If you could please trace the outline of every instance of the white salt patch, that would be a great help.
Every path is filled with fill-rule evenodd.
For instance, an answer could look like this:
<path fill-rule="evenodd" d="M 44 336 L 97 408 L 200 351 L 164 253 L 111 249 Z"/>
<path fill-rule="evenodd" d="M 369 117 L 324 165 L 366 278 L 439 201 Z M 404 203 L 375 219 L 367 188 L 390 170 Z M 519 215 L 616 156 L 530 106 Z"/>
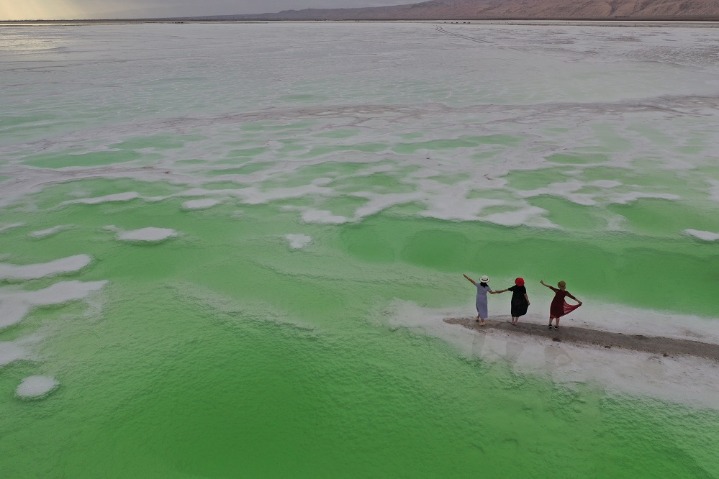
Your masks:
<path fill-rule="evenodd" d="M 308 209 L 302 212 L 302 220 L 307 223 L 332 224 L 343 224 L 350 220 L 346 217 L 332 214 L 330 211 L 322 210 Z"/>
<path fill-rule="evenodd" d="M 239 302 L 232 298 L 218 293 L 199 284 L 183 282 L 168 284 L 169 289 L 174 291 L 177 302 L 183 304 L 187 304 L 193 307 L 200 307 L 206 311 L 212 311 L 214 316 L 220 320 L 230 323 L 247 320 L 254 321 L 266 321 L 280 325 L 289 326 L 305 334 L 314 334 L 317 326 L 303 321 L 294 313 L 278 308 L 276 304 L 257 300 L 243 300 Z"/>
<path fill-rule="evenodd" d="M 614 203 L 623 204 L 628 204 L 636 201 L 640 199 L 662 199 L 675 201 L 681 199 L 681 197 L 674 194 L 652 193 L 632 192 L 627 193 L 617 194 L 611 198 Z"/>
<path fill-rule="evenodd" d="M 598 204 L 592 195 L 576 193 L 584 187 L 585 183 L 578 180 L 568 180 L 568 181 L 549 184 L 547 187 L 526 191 L 516 191 L 515 193 L 521 197 L 525 198 L 541 196 L 555 196 L 562 197 L 574 203 L 586 206 L 592 206 Z"/>
<path fill-rule="evenodd" d="M 121 231 L 117 233 L 117 238 L 123 241 L 142 242 L 155 243 L 164 241 L 177 236 L 178 234 L 175 230 L 166 228 L 148 227 L 140 229 L 127 231 Z"/>
<path fill-rule="evenodd" d="M 110 202 L 124 202 L 139 198 L 141 197 L 139 193 L 135 192 L 123 192 L 125 193 L 120 193 L 102 196 L 100 197 L 84 198 L 76 200 L 65 201 L 60 205 L 73 204 L 98 204 Z"/>
<path fill-rule="evenodd" d="M 575 179 L 572 179 L 564 182 L 553 183 L 545 187 L 532 190 L 522 191 L 515 190 L 514 193 L 520 197 L 524 198 L 528 198 L 540 196 L 555 196 L 560 197 L 579 205 L 588 206 L 596 206 L 599 202 L 611 204 L 628 204 L 636 201 L 640 199 L 655 199 L 678 200 L 680 196 L 673 194 L 666 193 L 634 192 L 616 192 L 611 190 L 623 184 L 613 180 L 598 180 L 586 183 Z M 601 193 L 595 193 L 591 194 L 578 192 L 586 186 L 593 187 L 598 187 L 609 191 Z"/>
<path fill-rule="evenodd" d="M 288 234 L 284 236 L 288 241 L 291 249 L 301 249 L 309 245 L 312 241 L 312 237 L 302 234 Z"/>
<path fill-rule="evenodd" d="M 368 202 L 356 209 L 354 215 L 355 221 L 378 213 L 393 206 L 409 203 L 422 200 L 425 197 L 419 193 L 376 194 L 364 192 L 353 193 L 352 196 L 368 199 Z"/>
<path fill-rule="evenodd" d="M 698 230 L 692 229 L 687 229 L 683 232 L 704 241 L 715 241 L 719 240 L 719 233 Z"/>
<path fill-rule="evenodd" d="M 609 231 L 624 231 L 626 228 L 627 219 L 620 215 L 614 215 L 607 218 L 607 224 L 606 229 Z"/>
<path fill-rule="evenodd" d="M 296 198 L 302 198 L 315 195 L 318 196 L 329 196 L 333 194 L 333 189 L 311 184 L 310 185 L 287 188 L 277 188 L 270 190 L 262 190 L 256 186 L 246 187 L 238 189 L 230 189 L 212 190 L 201 188 L 192 188 L 173 196 L 180 196 L 189 197 L 220 195 L 240 198 L 244 202 L 248 204 L 266 204 L 273 201 Z"/>
<path fill-rule="evenodd" d="M 186 210 L 197 210 L 210 208 L 216 205 L 220 204 L 220 201 L 213 199 L 202 199 L 198 200 L 191 200 L 187 201 L 182 204 L 182 208 Z"/>
<path fill-rule="evenodd" d="M 521 225 L 549 228 L 555 228 L 559 227 L 543 216 L 547 211 L 534 205 L 511 212 L 499 213 L 492 214 L 481 218 L 486 221 L 504 226 L 523 226 Z"/>
<path fill-rule="evenodd" d="M 23 223 L 14 223 L 12 224 L 8 224 L 0 225 L 0 233 L 23 226 L 25 224 Z"/>
<path fill-rule="evenodd" d="M 331 184 L 334 180 L 331 178 L 325 177 L 321 177 L 319 178 L 315 178 L 311 183 L 316 186 L 325 186 Z"/>
<path fill-rule="evenodd" d="M 90 256 L 81 254 L 44 263 L 19 266 L 5 263 L 0 263 L 0 279 L 8 280 L 29 280 L 53 276 L 66 273 L 76 272 L 84 268 L 90 264 L 92 260 Z"/>
<path fill-rule="evenodd" d="M 312 185 L 287 188 L 278 188 L 267 191 L 261 191 L 256 188 L 250 188 L 239 192 L 240 196 L 244 197 L 244 201 L 249 204 L 265 204 L 273 201 L 296 198 L 303 198 L 314 195 L 321 196 L 331 196 L 334 191 L 330 188 Z"/>
<path fill-rule="evenodd" d="M 29 234 L 30 237 L 35 238 L 43 238 L 51 236 L 66 230 L 70 228 L 70 225 L 57 225 L 59 226 L 52 227 L 47 229 L 35 231 Z"/>
<path fill-rule="evenodd" d="M 0 288 L 0 330 L 18 323 L 35 307 L 58 305 L 73 301 L 85 299 L 93 293 L 100 290 L 106 285 L 107 281 L 84 282 L 78 281 L 66 281 L 56 283 L 46 288 L 35 291 L 24 291 L 11 288 Z"/>
<path fill-rule="evenodd" d="M 535 337 L 495 330 L 476 332 L 459 325 L 451 325 L 444 322 L 443 317 L 473 316 L 471 304 L 464 310 L 435 310 L 420 307 L 414 303 L 397 301 L 387 311 L 390 326 L 406 328 L 417 333 L 437 337 L 453 345 L 463 354 L 492 362 L 501 361 L 508 363 L 516 372 L 546 377 L 557 383 L 571 387 L 578 383 L 588 383 L 603 387 L 607 392 L 652 397 L 663 400 L 719 409 L 719 378 L 716 374 L 716 363 L 705 359 L 679 356 L 673 358 L 615 348 L 609 349 L 564 343 L 557 343 L 542 337 Z"/>
<path fill-rule="evenodd" d="M 719 181 L 715 181 L 711 180 L 709 181 L 710 185 L 709 196 L 713 201 L 719 202 Z"/>
<path fill-rule="evenodd" d="M 29 355 L 25 348 L 22 347 L 14 342 L 0 342 L 0 367 L 2 367 L 13 362 L 24 359 L 28 359 Z"/>
<path fill-rule="evenodd" d="M 22 399 L 39 399 L 43 398 L 49 394 L 59 386 L 59 382 L 55 378 L 48 376 L 30 376 L 23 379 L 21 383 L 16 390 L 16 396 Z"/>
<path fill-rule="evenodd" d="M 476 199 L 467 199 L 463 197 L 464 192 L 460 192 L 460 196 L 454 198 L 454 199 L 436 204 L 433 204 L 432 207 L 422 213 L 423 216 L 447 220 L 456 220 L 469 221 L 476 220 L 481 211 L 489 207 L 496 206 L 501 206 L 507 203 L 502 200 L 474 198 Z"/>
<path fill-rule="evenodd" d="M 595 180 L 597 181 L 590 182 L 589 185 L 598 187 L 603 188 L 614 188 L 622 185 L 622 183 L 618 181 L 612 180 Z"/>

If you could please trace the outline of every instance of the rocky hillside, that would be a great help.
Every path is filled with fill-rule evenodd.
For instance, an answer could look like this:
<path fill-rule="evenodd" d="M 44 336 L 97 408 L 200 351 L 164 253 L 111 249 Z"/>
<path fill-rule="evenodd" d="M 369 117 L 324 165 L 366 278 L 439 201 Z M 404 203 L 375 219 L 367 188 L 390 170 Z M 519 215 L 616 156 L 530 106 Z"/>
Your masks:
<path fill-rule="evenodd" d="M 272 14 L 223 16 L 213 18 L 239 20 L 448 20 L 499 19 L 626 19 L 687 20 L 719 20 L 719 0 L 432 0 L 426 2 L 385 7 L 354 8 L 348 9 L 318 9 L 290 10 Z"/>

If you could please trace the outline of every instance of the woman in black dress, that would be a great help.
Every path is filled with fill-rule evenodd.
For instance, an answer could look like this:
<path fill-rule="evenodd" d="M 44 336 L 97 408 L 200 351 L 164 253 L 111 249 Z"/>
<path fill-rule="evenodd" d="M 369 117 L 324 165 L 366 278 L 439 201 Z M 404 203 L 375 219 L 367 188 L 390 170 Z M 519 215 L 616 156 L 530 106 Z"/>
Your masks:
<path fill-rule="evenodd" d="M 511 308 L 511 313 L 512 319 L 511 324 L 516 326 L 519 318 L 527 313 L 528 307 L 530 303 L 524 284 L 525 284 L 524 279 L 520 277 L 515 279 L 515 285 L 503 290 L 496 290 L 495 293 L 502 293 L 508 291 L 512 291 Z"/>

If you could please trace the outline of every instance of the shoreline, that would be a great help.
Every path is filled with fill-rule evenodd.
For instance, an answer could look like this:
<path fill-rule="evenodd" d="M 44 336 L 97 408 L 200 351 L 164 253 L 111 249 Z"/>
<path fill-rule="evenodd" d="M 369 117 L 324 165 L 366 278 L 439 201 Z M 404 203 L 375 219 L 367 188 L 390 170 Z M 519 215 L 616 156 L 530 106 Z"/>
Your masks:
<path fill-rule="evenodd" d="M 66 26 L 99 25 L 152 24 L 266 24 L 273 23 L 316 24 L 339 23 L 343 24 L 372 23 L 412 23 L 478 25 L 514 25 L 537 26 L 588 26 L 611 27 L 701 27 L 708 28 L 719 27 L 719 17 L 708 17 L 701 19 L 692 18 L 682 19 L 534 19 L 507 18 L 487 19 L 438 19 L 432 20 L 420 19 L 352 20 L 289 20 L 261 19 L 235 19 L 183 18 L 109 19 L 46 20 L 0 20 L 0 26 Z"/>
<path fill-rule="evenodd" d="M 546 324 L 521 322 L 516 326 L 512 326 L 509 321 L 501 320 L 486 320 L 486 326 L 482 326 L 473 318 L 444 318 L 444 322 L 451 325 L 458 325 L 477 332 L 484 332 L 492 330 L 538 338 L 546 338 L 553 343 L 560 342 L 571 344 L 593 346 L 597 348 L 610 349 L 616 348 L 628 351 L 643 352 L 660 355 L 664 357 L 691 356 L 719 362 L 719 344 L 707 343 L 693 340 L 634 334 L 627 334 L 604 331 L 574 326 L 562 326 L 558 329 L 549 330 Z"/>

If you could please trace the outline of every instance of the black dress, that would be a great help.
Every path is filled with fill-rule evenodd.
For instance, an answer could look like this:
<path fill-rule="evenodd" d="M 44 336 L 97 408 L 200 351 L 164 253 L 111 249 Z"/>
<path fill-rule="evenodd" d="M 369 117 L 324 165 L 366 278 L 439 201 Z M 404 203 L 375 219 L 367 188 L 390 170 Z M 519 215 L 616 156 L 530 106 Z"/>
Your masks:
<path fill-rule="evenodd" d="M 511 317 L 519 317 L 525 315 L 527 312 L 529 304 L 528 303 L 525 296 L 526 294 L 526 290 L 525 286 L 520 286 L 516 285 L 507 289 L 513 293 L 511 301 Z"/>

